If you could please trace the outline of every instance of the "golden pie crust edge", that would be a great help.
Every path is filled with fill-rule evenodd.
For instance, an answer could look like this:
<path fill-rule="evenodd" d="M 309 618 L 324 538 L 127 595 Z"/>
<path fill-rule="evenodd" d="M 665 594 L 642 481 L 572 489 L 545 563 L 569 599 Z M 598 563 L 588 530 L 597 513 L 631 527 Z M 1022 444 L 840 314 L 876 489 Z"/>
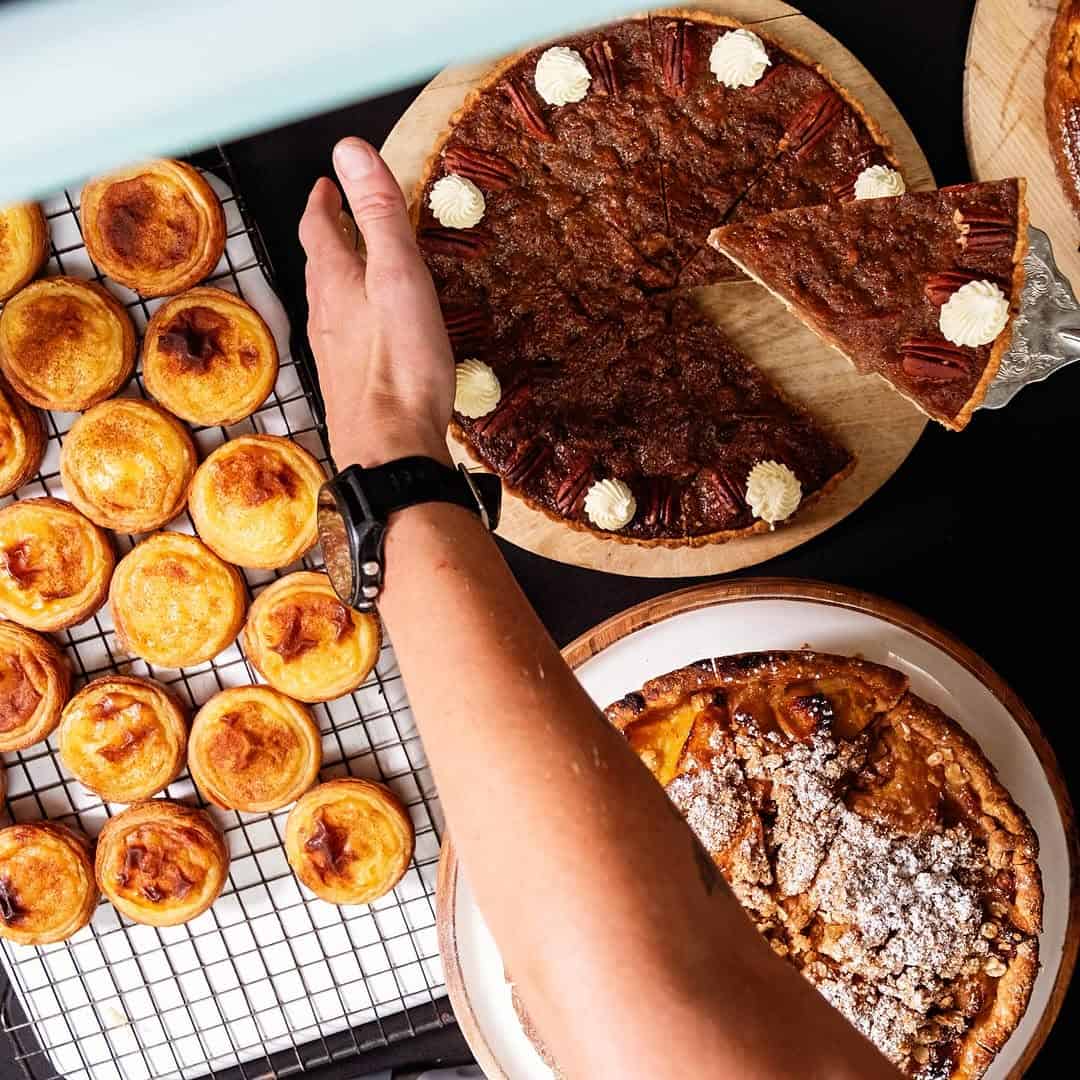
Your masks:
<path fill-rule="evenodd" d="M 0 652 L 8 656 L 14 655 L 25 672 L 28 662 L 42 677 L 36 681 L 35 690 L 40 696 L 27 721 L 10 730 L 0 732 L 0 752 L 9 752 L 24 749 L 48 737 L 60 724 L 63 708 L 70 692 L 71 672 L 67 658 L 50 639 L 10 621 L 2 621 L 0 625 Z"/>
<path fill-rule="evenodd" d="M 0 208 L 0 215 L 6 218 L 9 224 L 15 219 L 21 218 L 25 227 L 25 237 L 17 252 L 10 251 L 10 242 L 7 265 L 0 263 L 0 302 L 6 301 L 31 281 L 47 260 L 49 252 L 49 228 L 42 209 L 39 204 L 31 202 Z M 8 276 L 4 279 L 5 271 Z"/>
<path fill-rule="evenodd" d="M 16 491 L 38 473 L 46 450 L 48 437 L 43 414 L 28 402 L 0 374 L 0 414 L 7 413 L 7 423 L 12 439 L 6 433 L 1 437 L 0 453 L 13 456 L 7 469 L 6 479 L 0 477 L 0 496 L 5 496 Z"/>
<path fill-rule="evenodd" d="M 748 29 L 776 48 L 814 70 L 833 88 L 856 113 L 890 162 L 900 169 L 891 142 L 865 108 L 846 88 L 839 84 L 822 64 L 760 29 L 729 17 L 693 9 L 673 8 L 640 13 L 615 21 L 638 22 L 659 18 L 682 18 L 732 29 Z M 723 530 L 692 537 L 644 539 L 599 529 L 582 521 L 560 516 L 530 496 L 503 481 L 504 490 L 552 522 L 601 539 L 647 548 L 685 549 L 702 547 L 771 531 L 769 523 L 762 520 L 741 529 Z M 422 194 L 432 175 L 441 165 L 443 148 L 458 124 L 481 97 L 491 89 L 506 72 L 538 45 L 534 43 L 496 62 L 468 94 L 460 107 L 451 115 L 447 127 L 439 134 L 424 164 L 409 201 L 410 221 L 415 231 L 419 224 Z M 833 491 L 857 467 L 858 461 L 849 450 L 850 460 L 846 467 L 832 476 L 822 487 L 802 500 L 794 516 L 802 518 L 811 507 Z M 474 462 L 490 472 L 457 421 L 452 416 L 448 431 Z M 770 378 L 769 385 L 783 405 L 799 415 L 809 415 L 804 407 L 791 401 Z M 828 434 L 828 425 L 814 418 L 815 424 Z M 579 31 L 583 33 L 603 28 L 604 23 Z"/>
<path fill-rule="evenodd" d="M 605 717 L 620 731 L 645 718 L 651 711 L 671 708 L 695 693 L 756 682 L 794 681 L 825 676 L 856 678 L 872 687 L 888 715 L 897 714 L 919 734 L 952 751 L 979 796 L 982 809 L 991 808 L 1010 835 L 1022 859 L 1011 864 L 1016 875 L 1016 897 L 1009 916 L 1020 930 L 1036 936 L 1041 928 L 1044 893 L 1038 863 L 1038 839 L 1027 818 L 997 778 L 996 771 L 972 737 L 942 711 L 910 692 L 906 675 L 887 667 L 857 658 L 806 650 L 750 653 L 703 659 L 645 682 L 639 691 L 631 692 L 604 709 Z M 1038 937 L 1034 936 L 1020 944 L 999 979 L 992 1009 L 972 1022 L 958 1048 L 958 1061 L 950 1080 L 973 1080 L 980 1078 L 1024 1017 L 1039 968 Z"/>
<path fill-rule="evenodd" d="M 54 911 L 58 901 L 67 902 L 70 913 L 61 925 L 51 930 L 19 930 L 10 926 L 0 916 L 0 936 L 21 945 L 38 946 L 65 941 L 90 923 L 100 899 L 100 893 L 95 879 L 92 842 L 86 835 L 64 825 L 48 821 L 32 821 L 12 825 L 0 830 L 0 854 L 7 843 L 13 843 L 21 850 L 33 844 L 47 844 L 55 857 L 74 860 L 69 867 L 75 887 L 54 890 L 49 896 L 50 906 Z M 0 878 L 4 878 L 3 864 L 0 860 Z"/>
<path fill-rule="evenodd" d="M 196 918 L 209 909 L 218 898 L 226 883 L 230 859 L 228 846 L 223 835 L 204 811 L 166 800 L 154 799 L 132 805 L 105 823 L 98 838 L 95 862 L 95 873 L 99 888 L 119 912 L 133 921 L 146 925 L 162 927 L 180 925 Z M 133 900 L 117 891 L 113 881 L 118 860 L 125 858 L 125 839 L 132 830 L 148 826 L 183 830 L 185 854 L 196 856 L 205 875 L 195 897 L 168 910 L 162 910 L 152 901 Z"/>
<path fill-rule="evenodd" d="M 1046 60 L 1044 99 L 1046 127 L 1050 149 L 1060 183 L 1076 214 L 1080 217 L 1080 81 L 1073 77 L 1070 70 L 1078 62 L 1073 47 L 1080 45 L 1080 3 L 1075 0 L 1059 0 L 1058 11 L 1052 26 Z"/>
<path fill-rule="evenodd" d="M 98 795 L 103 801 L 130 804 L 148 799 L 162 791 L 178 777 L 184 766 L 188 741 L 187 712 L 176 695 L 161 683 L 148 678 L 110 674 L 89 682 L 76 693 L 64 708 L 60 721 L 57 742 L 61 762 L 84 787 Z M 151 710 L 166 742 L 167 758 L 156 770 L 148 770 L 138 754 L 118 754 L 115 761 L 93 776 L 82 767 L 79 752 L 84 746 L 80 725 L 89 719 L 86 711 L 100 708 L 110 694 L 125 695 Z"/>
<path fill-rule="evenodd" d="M 82 189 L 79 215 L 85 245 L 91 258 L 104 275 L 146 297 L 156 297 L 178 293 L 198 283 L 213 271 L 224 252 L 227 232 L 224 211 L 218 196 L 197 169 L 184 162 L 164 158 L 154 159 L 92 179 Z M 112 185 L 132 180 L 144 175 L 154 175 L 166 178 L 175 186 L 186 192 L 195 210 L 199 224 L 199 246 L 182 267 L 159 270 L 150 269 L 113 257 L 104 238 L 99 214 L 101 199 Z"/>

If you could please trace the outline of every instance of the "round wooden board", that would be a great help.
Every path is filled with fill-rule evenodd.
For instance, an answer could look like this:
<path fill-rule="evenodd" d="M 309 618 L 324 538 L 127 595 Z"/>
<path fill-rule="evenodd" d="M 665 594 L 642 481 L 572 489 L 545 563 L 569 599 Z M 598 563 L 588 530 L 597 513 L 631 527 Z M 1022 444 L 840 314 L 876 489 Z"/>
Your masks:
<path fill-rule="evenodd" d="M 857 458 L 855 469 L 834 491 L 788 525 L 773 532 L 698 548 L 649 548 L 604 539 L 551 520 L 516 497 L 505 499 L 499 535 L 520 547 L 568 564 L 642 577 L 703 576 L 729 572 L 775 557 L 814 537 L 856 509 L 888 479 L 908 455 L 926 425 L 925 417 L 880 380 L 858 376 L 848 363 L 755 283 L 741 280 L 700 290 L 702 302 L 729 336 L 785 393 L 820 417 Z M 727 14 L 750 25 L 762 22 L 766 33 L 819 61 L 862 102 L 891 140 L 911 190 L 933 188 L 931 170 L 909 127 L 882 88 L 848 50 L 808 18 L 780 0 L 701 0 L 692 6 Z M 406 194 L 411 198 L 431 148 L 467 95 L 492 64 L 488 62 L 443 70 L 422 92 L 396 124 L 381 149 Z M 451 450 L 457 460 L 478 466 L 464 446 L 451 439 Z"/>
<path fill-rule="evenodd" d="M 1006 710 L 1027 739 L 1042 768 L 1061 821 L 1067 855 L 1065 932 L 1060 964 L 1044 1009 L 1017 1063 L 1008 1073 L 1009 1080 L 1020 1080 L 1034 1061 L 1059 1013 L 1070 984 L 1080 945 L 1080 835 L 1069 793 L 1052 747 L 1027 708 L 1007 683 L 978 654 L 933 623 L 904 606 L 863 591 L 808 580 L 763 577 L 695 586 L 644 602 L 614 616 L 577 638 L 561 651 L 565 660 L 574 670 L 627 636 L 676 616 L 724 604 L 757 601 L 794 600 L 847 609 L 877 617 L 941 650 L 987 689 Z M 444 834 L 437 879 L 437 929 L 449 996 L 459 1023 L 473 1053 L 489 1080 L 512 1080 L 501 1067 L 483 1033 L 464 978 L 457 931 L 457 899 L 459 865 L 449 833 Z M 641 681 L 659 672 L 643 672 Z"/>
<path fill-rule="evenodd" d="M 1080 287 L 1080 224 L 1058 179 L 1049 148 L 1044 109 L 1044 79 L 1051 27 L 1057 14 L 1057 0 L 978 0 L 971 25 L 966 62 L 964 93 L 964 127 L 970 165 L 976 179 L 990 180 L 1022 175 L 1028 179 L 1027 197 L 1031 223 L 1049 234 L 1058 267 L 1073 284 Z"/>

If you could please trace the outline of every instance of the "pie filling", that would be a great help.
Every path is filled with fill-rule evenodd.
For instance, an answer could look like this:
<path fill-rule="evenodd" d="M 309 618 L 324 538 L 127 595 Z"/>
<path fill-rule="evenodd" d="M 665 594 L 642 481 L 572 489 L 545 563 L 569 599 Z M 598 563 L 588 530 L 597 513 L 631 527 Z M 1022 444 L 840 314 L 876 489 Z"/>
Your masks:
<path fill-rule="evenodd" d="M 458 114 L 428 171 L 414 208 L 418 238 L 438 288 L 456 359 L 481 359 L 498 376 L 502 397 L 486 416 L 454 418 L 474 453 L 531 503 L 558 519 L 644 543 L 699 543 L 766 527 L 746 502 L 747 477 L 755 464 L 771 460 L 793 471 L 804 503 L 848 471 L 853 459 L 801 410 L 789 404 L 677 289 L 739 275 L 734 266 L 705 243 L 710 230 L 730 218 L 786 206 L 853 198 L 857 175 L 871 165 L 896 164 L 874 128 L 819 70 L 768 41 L 761 42 L 769 63 L 753 85 L 725 86 L 710 67 L 713 47 L 736 23 L 658 16 L 608 25 L 559 43 L 577 56 L 558 60 L 589 76 L 584 96 L 549 106 L 537 90 L 536 70 L 547 47 L 535 48 L 495 73 Z M 618 479 L 632 493 L 632 515 L 621 525 L 591 519 L 584 503 L 593 483 Z M 435 215 L 431 189 L 448 176 L 461 177 L 467 217 Z"/>

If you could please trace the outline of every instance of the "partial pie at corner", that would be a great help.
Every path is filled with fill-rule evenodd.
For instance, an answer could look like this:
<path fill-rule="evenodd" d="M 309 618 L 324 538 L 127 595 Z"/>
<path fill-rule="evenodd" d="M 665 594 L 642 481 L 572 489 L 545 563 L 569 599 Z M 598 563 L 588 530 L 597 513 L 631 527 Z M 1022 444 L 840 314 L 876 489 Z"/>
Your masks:
<path fill-rule="evenodd" d="M 47 258 L 49 247 L 49 235 L 47 223 L 40 207 L 35 202 L 0 208 L 0 301 L 6 300 L 32 280 Z"/>
<path fill-rule="evenodd" d="M 0 510 L 0 615 L 39 632 L 60 630 L 80 623 L 96 612 L 104 603 L 116 560 L 108 535 L 69 503 L 48 496 L 15 502 Z"/>
<path fill-rule="evenodd" d="M 72 503 L 98 525 L 125 533 L 150 532 L 175 518 L 183 509 L 196 464 L 195 446 L 185 427 L 171 415 L 154 404 L 137 399 L 114 398 L 94 406 L 77 419 L 63 440 L 60 457 L 60 473 L 64 488 Z"/>
<path fill-rule="evenodd" d="M 325 782 L 301 798 L 290 813 L 286 824 L 285 847 L 288 860 L 300 881 L 323 900 L 337 904 L 366 904 L 393 889 L 405 874 L 414 849 L 414 830 L 409 814 L 396 795 L 384 784 L 352 777 Z"/>
<path fill-rule="evenodd" d="M 82 411 L 114 394 L 131 377 L 136 358 L 136 340 L 133 322 L 122 304 L 99 283 L 68 277 L 50 277 L 36 281 L 16 294 L 0 312 L 0 368 L 12 387 L 30 403 L 44 409 L 65 412 Z"/>
<path fill-rule="evenodd" d="M 233 642 L 243 622 L 246 605 L 245 583 L 235 568 L 221 560 L 196 537 L 175 532 L 158 532 L 137 545 L 117 566 L 109 592 L 110 605 L 117 635 L 124 648 L 154 665 L 176 668 L 197 664 L 212 658 Z"/>
<path fill-rule="evenodd" d="M 104 275 L 150 298 L 186 290 L 212 273 L 223 255 L 226 238 L 225 217 L 219 198 L 197 169 L 182 162 L 160 158 L 95 179 L 83 186 L 80 214 L 84 242 L 92 259 Z"/>
<path fill-rule="evenodd" d="M 188 737 L 186 711 L 172 692 L 152 679 L 111 675 L 92 681 L 79 691 L 64 708 L 58 735 L 58 750 L 63 765 L 88 789 L 108 802 L 132 804 L 161 792 L 179 775 L 185 762 Z"/>
<path fill-rule="evenodd" d="M 0 497 L 14 492 L 38 472 L 45 452 L 47 441 L 44 418 L 40 412 L 28 403 L 0 376 Z"/>
<path fill-rule="evenodd" d="M 48 737 L 59 724 L 62 710 L 70 692 L 70 667 L 66 658 L 50 639 L 7 620 L 0 623 L 0 753 L 24 749 Z"/>
<path fill-rule="evenodd" d="M 191 775 L 203 797 L 219 807 L 249 812 L 272 812 L 295 801 L 315 783 L 322 761 L 321 735 L 309 711 L 302 705 L 266 686 L 244 686 L 226 689 L 214 695 L 199 710 L 192 725 L 188 761 Z"/>
<path fill-rule="evenodd" d="M 142 349 L 142 371 L 147 392 L 173 414 L 193 424 L 207 426 L 235 424 L 253 413 L 262 405 L 274 387 L 279 365 L 278 351 L 271 332 L 259 314 L 241 298 L 220 288 L 199 286 L 171 299 L 155 311 L 145 331 Z"/>
<path fill-rule="evenodd" d="M 295 699 L 311 703 L 331 700 L 356 690 L 372 671 L 379 655 L 381 632 L 378 617 L 350 609 L 338 599 L 326 574 L 304 571 L 289 574 L 268 586 L 252 603 L 241 639 L 246 657 L 272 687 Z"/>
<path fill-rule="evenodd" d="M 0 937 L 21 945 L 44 945 L 67 940 L 91 921 L 100 897 L 95 881 L 92 842 L 84 834 L 57 823 L 39 821 L 13 825 L 0 830 Z"/>
<path fill-rule="evenodd" d="M 293 563 L 314 546 L 317 538 L 316 511 L 318 492 L 326 476 L 313 456 L 290 439 L 269 435 L 245 435 L 227 441 L 209 455 L 195 473 L 189 496 L 189 509 L 200 538 L 222 558 L 234 564 L 257 569 L 277 569 Z"/>
<path fill-rule="evenodd" d="M 96 878 L 103 893 L 120 913 L 138 923 L 159 927 L 181 925 L 201 915 L 217 900 L 227 880 L 230 854 L 224 837 L 204 811 L 166 800 L 152 800 L 134 805 L 107 821 L 98 838 L 95 865 Z"/>

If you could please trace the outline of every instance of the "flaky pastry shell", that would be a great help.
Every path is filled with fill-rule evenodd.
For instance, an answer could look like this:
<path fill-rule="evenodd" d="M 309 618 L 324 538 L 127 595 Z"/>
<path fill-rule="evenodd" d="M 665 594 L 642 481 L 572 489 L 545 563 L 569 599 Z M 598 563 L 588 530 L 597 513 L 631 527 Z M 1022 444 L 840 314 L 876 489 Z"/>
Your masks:
<path fill-rule="evenodd" d="M 50 639 L 7 620 L 0 623 L 0 752 L 9 752 L 26 748 L 48 737 L 60 723 L 61 713 L 70 691 L 70 667 L 65 656 Z"/>
<path fill-rule="evenodd" d="M 0 301 L 6 300 L 29 282 L 45 262 L 49 249 L 49 233 L 47 223 L 40 206 L 35 203 L 23 203 L 0 209 Z"/>
<path fill-rule="evenodd" d="M 28 482 L 39 470 L 48 443 L 43 415 L 27 402 L 0 375 L 0 496 L 9 494 Z"/>

